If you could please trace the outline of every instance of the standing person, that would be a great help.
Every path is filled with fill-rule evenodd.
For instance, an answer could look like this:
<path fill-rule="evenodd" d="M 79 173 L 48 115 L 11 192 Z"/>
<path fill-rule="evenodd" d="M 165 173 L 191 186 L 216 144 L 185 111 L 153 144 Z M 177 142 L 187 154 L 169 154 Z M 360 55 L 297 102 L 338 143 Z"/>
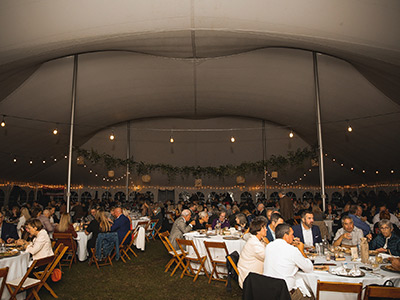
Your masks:
<path fill-rule="evenodd" d="M 127 233 L 130 229 L 131 225 L 129 219 L 122 213 L 122 209 L 120 207 L 116 207 L 114 211 L 114 215 L 116 218 L 114 221 L 113 225 L 111 227 L 111 231 L 113 232 L 117 232 L 119 241 L 119 243 L 121 243 Z M 128 239 L 126 239 L 125 244 L 129 243 L 131 241 Z"/>
<path fill-rule="evenodd" d="M 294 209 L 293 204 L 291 199 L 285 195 L 283 191 L 280 191 L 279 194 L 279 199 L 280 197 L 279 203 L 280 209 L 280 213 L 285 221 L 286 222 L 293 220 L 294 216 Z"/>
<path fill-rule="evenodd" d="M 177 238 L 181 239 L 183 238 L 183 234 L 188 232 L 192 230 L 192 229 L 195 224 L 195 220 L 191 221 L 189 225 L 185 225 L 187 224 L 185 223 L 189 221 L 191 217 L 191 213 L 189 209 L 185 209 L 181 212 L 181 216 L 176 219 L 172 227 L 170 236 L 169 238 L 171 242 L 175 249 L 179 248 L 177 243 L 176 240 Z"/>
<path fill-rule="evenodd" d="M 305 257 L 304 250 L 304 244 L 294 240 L 293 230 L 290 225 L 285 223 L 277 226 L 275 231 L 276 239 L 268 244 L 265 249 L 265 257 L 263 274 L 271 277 L 285 280 L 292 300 L 309 299 L 314 299 L 309 291 L 300 290 L 295 277 L 296 274 L 300 268 L 304 272 L 309 273 L 313 272 L 313 266 L 312 261 Z M 311 296 L 308 297 L 303 296 L 303 292 Z"/>
<path fill-rule="evenodd" d="M 323 242 L 322 241 L 322 239 L 320 230 L 318 226 L 314 225 L 313 226 L 314 220 L 314 216 L 312 212 L 308 211 L 304 211 L 301 216 L 301 224 L 300 224 L 293 226 L 294 236 L 300 239 L 301 242 L 305 244 L 305 246 L 314 246 L 316 242 L 317 243 Z"/>

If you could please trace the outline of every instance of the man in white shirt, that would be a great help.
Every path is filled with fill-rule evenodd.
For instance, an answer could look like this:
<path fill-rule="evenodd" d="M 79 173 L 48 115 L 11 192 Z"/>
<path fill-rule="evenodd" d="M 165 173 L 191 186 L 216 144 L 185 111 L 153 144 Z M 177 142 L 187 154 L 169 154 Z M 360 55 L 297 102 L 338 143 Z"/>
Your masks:
<path fill-rule="evenodd" d="M 338 230 L 334 238 L 333 246 L 343 246 L 348 248 L 353 247 L 359 245 L 361 240 L 364 236 L 363 231 L 360 229 L 354 226 L 354 224 L 353 219 L 349 216 L 344 216 L 342 219 L 342 225 L 343 227 Z M 367 239 L 369 240 L 371 239 L 371 235 L 366 235 Z"/>
<path fill-rule="evenodd" d="M 305 297 L 296 284 L 295 276 L 299 269 L 307 273 L 313 272 L 313 263 L 304 255 L 304 244 L 299 241 L 294 241 L 293 229 L 289 225 L 284 223 L 277 226 L 275 230 L 276 240 L 270 243 L 266 247 L 265 254 L 264 269 L 263 273 L 264 275 L 285 280 L 292 300 L 305 299 L 314 299 L 314 297 Z"/>

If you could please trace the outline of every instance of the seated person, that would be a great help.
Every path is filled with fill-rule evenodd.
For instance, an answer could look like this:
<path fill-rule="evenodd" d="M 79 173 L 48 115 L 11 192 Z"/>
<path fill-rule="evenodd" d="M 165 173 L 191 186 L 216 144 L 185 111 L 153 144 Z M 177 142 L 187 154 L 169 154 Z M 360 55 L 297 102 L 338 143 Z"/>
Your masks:
<path fill-rule="evenodd" d="M 314 220 L 314 216 L 312 212 L 306 210 L 302 212 L 301 219 L 301 224 L 300 224 L 293 226 L 294 236 L 300 239 L 300 240 L 304 245 L 309 247 L 315 245 L 315 243 L 319 243 L 322 242 L 322 239 L 320 230 L 318 226 L 314 225 L 313 226 Z"/>
<path fill-rule="evenodd" d="M 117 232 L 118 236 L 119 243 L 121 243 L 123 240 L 128 231 L 130 230 L 131 224 L 128 218 L 122 213 L 122 209 L 120 207 L 116 207 L 114 211 L 114 215 L 116 218 L 114 221 L 113 225 L 111 227 L 111 231 L 113 232 Z M 128 244 L 130 242 L 129 238 L 127 238 L 124 244 Z"/>
<path fill-rule="evenodd" d="M 265 253 L 265 243 L 262 242 L 262 240 L 266 235 L 266 229 L 267 221 L 265 217 L 256 217 L 252 222 L 250 226 L 250 236 L 242 250 L 240 256 L 238 263 L 239 277 L 239 284 L 242 289 L 243 287 L 243 283 L 245 279 L 250 272 L 261 274 L 263 273 Z"/>
<path fill-rule="evenodd" d="M 195 224 L 193 228 L 195 230 L 203 229 L 207 229 L 207 227 L 206 225 L 208 224 L 209 216 L 207 212 L 206 211 L 202 211 L 199 213 L 199 217 L 196 219 L 195 220 Z"/>
<path fill-rule="evenodd" d="M 219 223 L 220 227 L 221 228 L 229 228 L 230 226 L 229 222 L 226 218 L 226 213 L 225 211 L 221 211 L 219 214 L 219 215 L 218 219 L 215 219 L 212 224 L 212 229 L 216 229 L 215 228 Z"/>
<path fill-rule="evenodd" d="M 248 225 L 246 216 L 242 213 L 240 213 L 236 215 L 235 222 L 237 225 L 237 230 L 244 230 L 248 229 Z"/>
<path fill-rule="evenodd" d="M 400 239 L 397 235 L 393 233 L 393 225 L 389 220 L 383 219 L 378 224 L 381 233 L 376 236 L 370 243 L 370 250 L 376 250 L 380 253 L 387 253 L 396 256 L 400 256 Z"/>
<path fill-rule="evenodd" d="M 54 254 L 52 250 L 50 237 L 44 227 L 40 220 L 36 219 L 30 219 L 26 221 L 25 226 L 26 231 L 33 237 L 33 242 L 28 242 L 21 239 L 16 241 L 16 245 L 22 245 L 26 247 L 26 251 L 32 254 L 33 259 L 35 260 L 43 258 L 50 256 Z"/>
<path fill-rule="evenodd" d="M 73 226 L 70 221 L 70 217 L 69 213 L 63 213 L 60 219 L 60 223 L 56 225 L 55 230 L 54 228 L 54 233 L 71 233 L 73 238 L 77 238 L 77 234 Z M 76 241 L 73 241 L 74 245 L 71 244 L 71 240 L 69 238 L 67 239 L 59 239 L 56 244 L 57 248 L 58 244 L 62 243 L 66 246 L 71 247 L 69 248 L 74 247 L 76 250 Z"/>
<path fill-rule="evenodd" d="M 341 222 L 343 227 L 338 230 L 334 238 L 333 246 L 341 246 L 349 248 L 352 247 L 360 245 L 361 239 L 363 237 L 364 237 L 362 230 L 354 226 L 354 224 L 353 219 L 349 216 L 348 215 L 343 217 Z M 369 240 L 373 237 L 371 235 L 367 235 L 367 239 Z"/>
<path fill-rule="evenodd" d="M 267 238 L 269 242 L 272 242 L 274 239 L 275 241 L 275 229 L 277 225 L 284 223 L 284 221 L 281 215 L 277 213 L 273 213 L 270 218 L 270 222 L 268 226 L 267 227 L 267 233 L 266 238 Z"/>
<path fill-rule="evenodd" d="M 13 224 L 12 224 L 5 222 L 4 221 L 4 216 L 2 212 L 0 212 L 0 220 L 1 242 L 10 243 L 11 243 L 19 238 L 17 231 L 17 227 Z"/>

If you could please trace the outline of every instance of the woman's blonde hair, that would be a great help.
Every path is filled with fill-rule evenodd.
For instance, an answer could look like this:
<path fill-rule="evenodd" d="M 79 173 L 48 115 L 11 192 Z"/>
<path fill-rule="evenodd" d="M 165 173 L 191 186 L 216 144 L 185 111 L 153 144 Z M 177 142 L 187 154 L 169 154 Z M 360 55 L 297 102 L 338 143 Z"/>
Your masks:
<path fill-rule="evenodd" d="M 63 213 L 61 216 L 59 224 L 57 226 L 58 231 L 61 232 L 67 232 L 70 224 L 71 224 L 70 220 L 70 216 L 69 213 Z"/>
<path fill-rule="evenodd" d="M 21 210 L 21 215 L 25 217 L 25 220 L 27 220 L 31 218 L 28 208 L 24 207 L 22 207 Z"/>
<path fill-rule="evenodd" d="M 102 232 L 109 232 L 111 228 L 110 222 L 108 220 L 106 216 L 104 211 L 100 211 L 98 214 L 98 220 L 101 233 Z"/>

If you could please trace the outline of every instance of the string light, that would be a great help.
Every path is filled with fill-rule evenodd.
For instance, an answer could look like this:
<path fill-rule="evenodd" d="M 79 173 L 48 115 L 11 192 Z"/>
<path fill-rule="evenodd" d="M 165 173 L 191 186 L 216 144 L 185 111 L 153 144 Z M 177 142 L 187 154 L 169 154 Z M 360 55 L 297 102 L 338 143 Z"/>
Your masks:
<path fill-rule="evenodd" d="M 46 162 L 46 160 L 44 158 L 42 162 L 44 165 Z"/>
<path fill-rule="evenodd" d="M 69 157 L 66 155 L 64 155 L 64 158 L 67 159 Z"/>
<path fill-rule="evenodd" d="M 293 131 L 290 131 L 289 136 L 291 138 L 295 137 L 294 136 L 294 135 Z"/>
<path fill-rule="evenodd" d="M 390 174 L 394 174 L 394 170 L 389 171 L 392 173 Z"/>
<path fill-rule="evenodd" d="M 169 140 L 171 144 L 174 143 L 174 139 L 172 135 L 170 136 L 170 140 Z"/>
<path fill-rule="evenodd" d="M 29 164 L 32 165 L 33 163 L 32 159 L 31 161 L 30 159 Z"/>
<path fill-rule="evenodd" d="M 53 162 L 57 162 L 57 158 L 52 159 L 55 161 Z"/>
<path fill-rule="evenodd" d="M 14 156 L 13 162 L 16 163 L 17 162 L 17 158 L 15 157 Z"/>
<path fill-rule="evenodd" d="M 5 117 L 3 114 L 3 118 L 1 124 L 0 122 L 1 127 L 5 127 L 6 126 Z"/>
<path fill-rule="evenodd" d="M 56 127 L 53 131 L 53 134 L 56 135 L 58 134 L 58 130 Z"/>
<path fill-rule="evenodd" d="M 352 125 L 348 125 L 347 131 L 350 132 L 354 131 L 353 130 L 351 126 Z"/>
<path fill-rule="evenodd" d="M 115 138 L 115 137 L 113 130 L 109 137 L 109 138 L 112 142 Z"/>
<path fill-rule="evenodd" d="M 236 143 L 234 142 L 236 141 L 234 136 L 231 136 L 230 140 L 232 143 Z"/>

